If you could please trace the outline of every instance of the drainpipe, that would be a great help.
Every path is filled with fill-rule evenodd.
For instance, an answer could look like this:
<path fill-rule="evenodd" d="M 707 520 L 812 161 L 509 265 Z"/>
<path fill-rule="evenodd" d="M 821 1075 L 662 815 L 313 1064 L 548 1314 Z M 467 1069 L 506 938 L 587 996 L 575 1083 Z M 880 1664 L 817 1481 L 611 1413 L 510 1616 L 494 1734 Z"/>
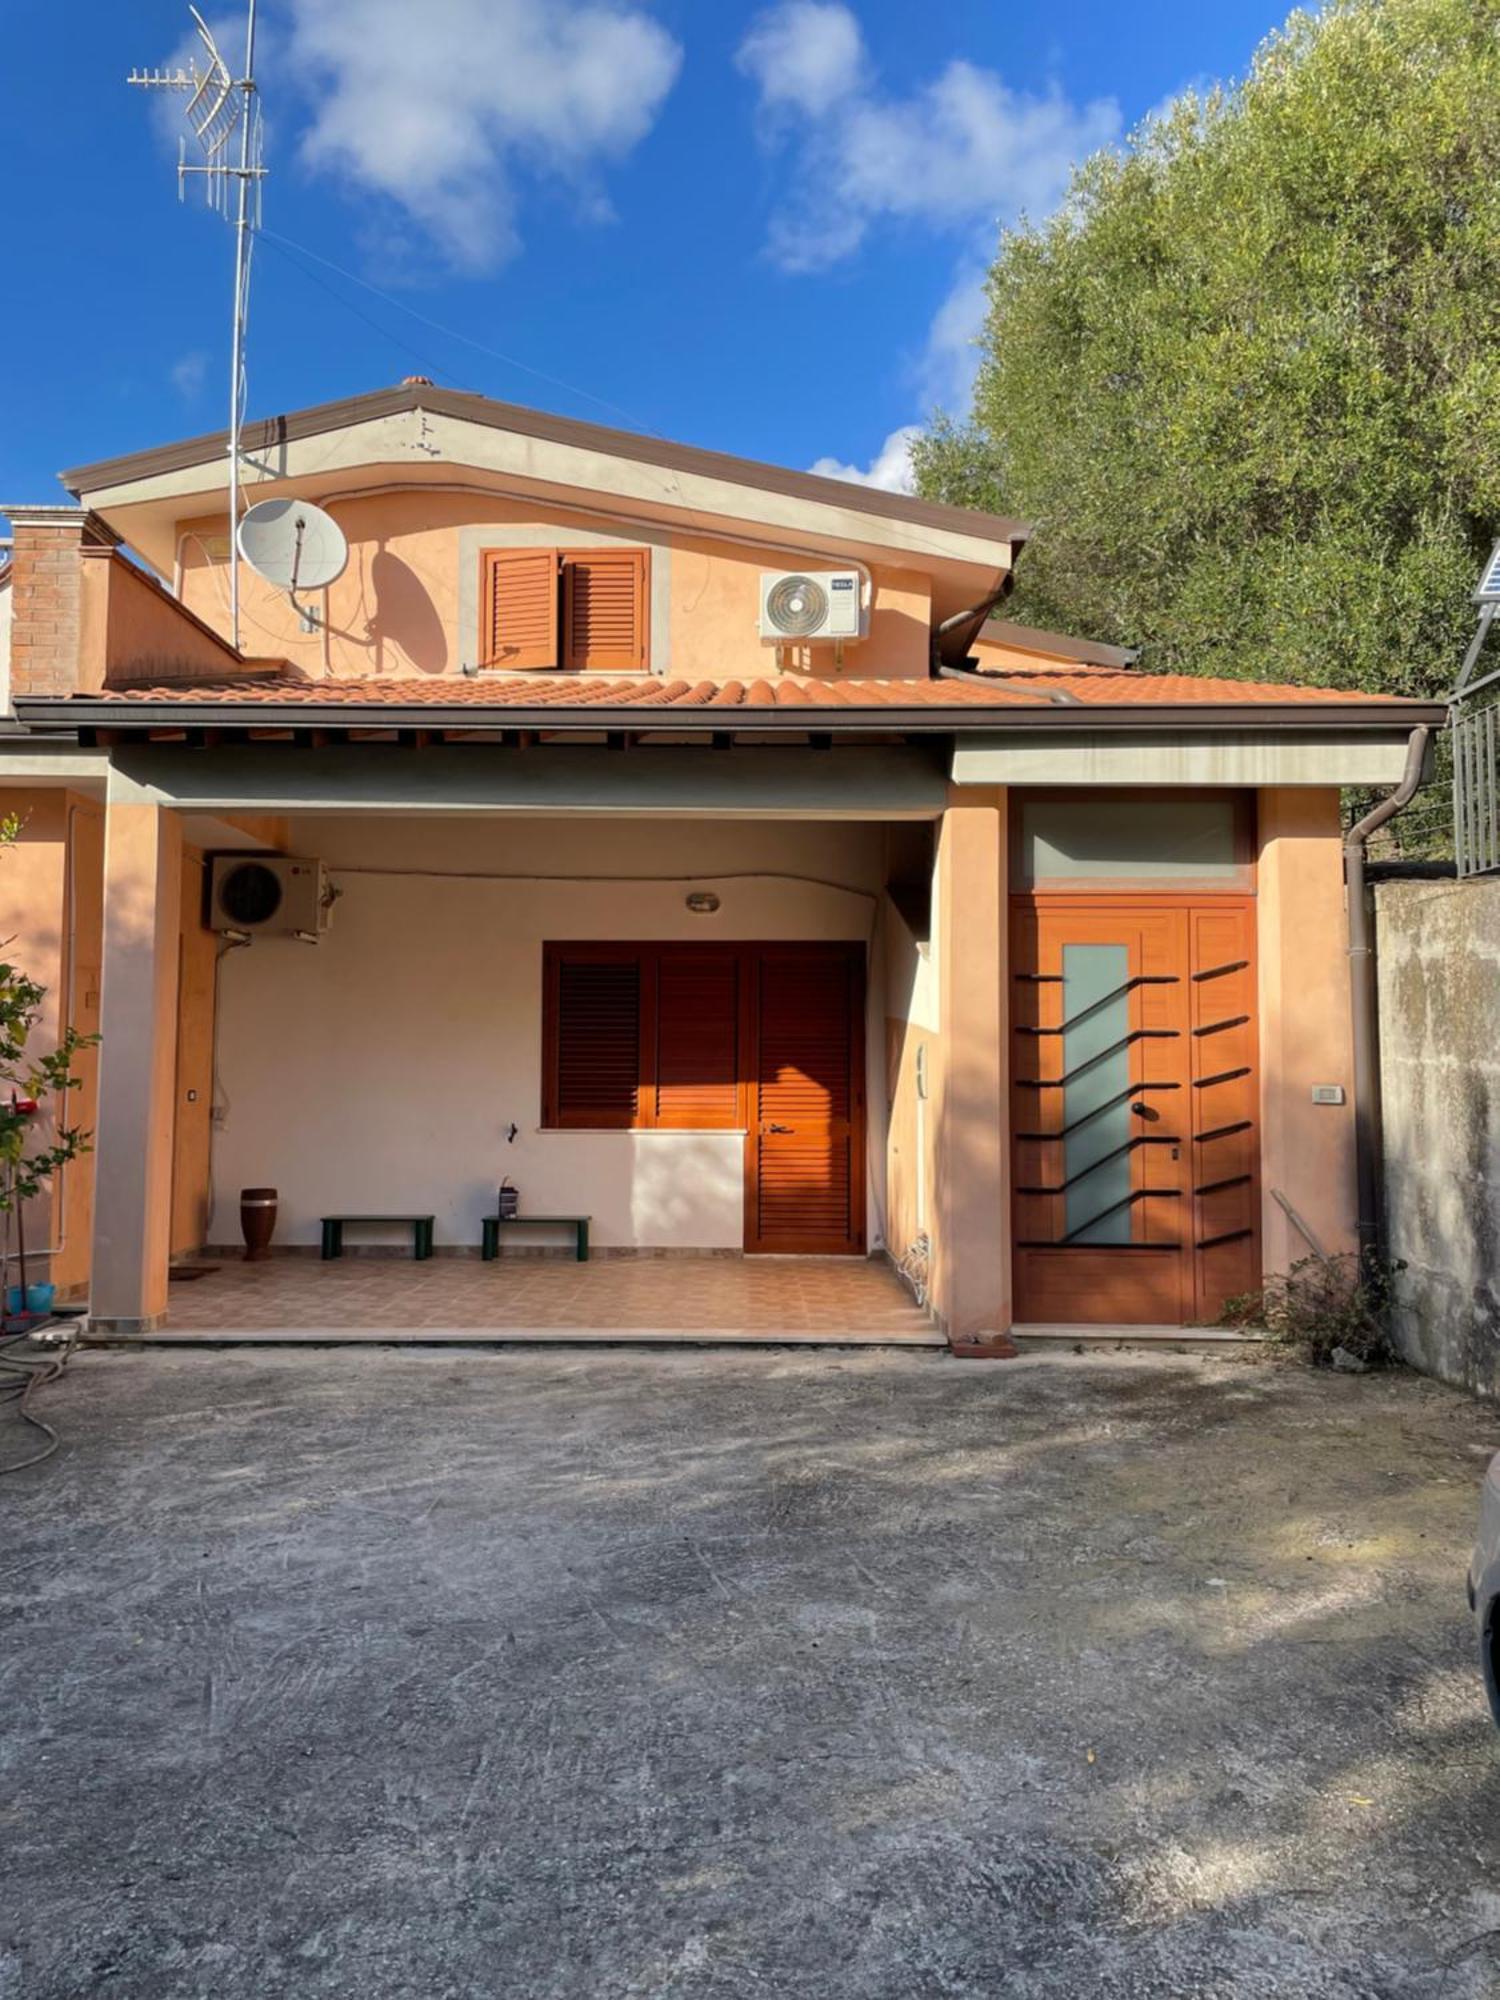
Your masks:
<path fill-rule="evenodd" d="M 935 677 L 946 661 L 943 641 L 955 633 L 962 633 L 961 641 L 952 650 L 959 659 L 966 657 L 975 638 L 985 622 L 1013 588 L 1013 572 L 1006 572 L 994 589 L 976 604 L 953 614 L 939 623 L 932 633 L 932 669 Z"/>
<path fill-rule="evenodd" d="M 1377 983 L 1372 921 L 1366 886 L 1366 844 L 1370 835 L 1393 819 L 1411 800 L 1420 786 L 1431 730 L 1422 724 L 1411 732 L 1402 779 L 1394 789 L 1348 831 L 1344 844 L 1351 992 L 1357 1181 L 1358 1191 L 1357 1232 L 1361 1265 L 1372 1264 L 1378 1253 L 1382 1235 L 1382 1115 L 1378 1028 Z"/>
<path fill-rule="evenodd" d="M 1013 573 L 1007 572 L 994 589 L 976 604 L 959 611 L 940 622 L 933 631 L 931 641 L 931 677 L 970 681 L 1037 699 L 1039 695 L 1053 706 L 1078 705 L 1076 697 L 1063 690 L 1040 688 L 1005 680 L 993 674 L 972 672 L 950 662 L 945 657 L 943 641 L 957 632 L 962 635 L 954 649 L 959 659 L 964 659 L 986 621 L 1013 589 Z"/>
<path fill-rule="evenodd" d="M 954 680 L 990 687 L 1025 696 L 1034 701 L 1041 699 L 1054 706 L 1082 706 L 1079 698 L 1067 690 L 1049 687 L 1044 684 L 1029 684 L 1007 679 L 990 672 L 976 672 L 941 664 L 937 669 L 937 678 Z"/>

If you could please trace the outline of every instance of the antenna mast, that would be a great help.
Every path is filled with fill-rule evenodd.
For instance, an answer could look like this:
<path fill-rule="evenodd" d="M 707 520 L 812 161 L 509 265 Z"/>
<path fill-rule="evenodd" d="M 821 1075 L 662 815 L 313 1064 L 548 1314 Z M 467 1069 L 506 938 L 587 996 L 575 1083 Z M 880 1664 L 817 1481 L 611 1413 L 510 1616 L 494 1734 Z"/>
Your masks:
<path fill-rule="evenodd" d="M 184 116 L 203 154 L 201 165 L 187 162 L 185 138 L 179 141 L 178 198 L 184 200 L 189 177 L 202 177 L 209 206 L 234 224 L 235 238 L 230 414 L 228 438 L 231 620 L 233 645 L 240 647 L 240 613 L 238 529 L 241 501 L 241 435 L 246 399 L 245 339 L 254 230 L 260 226 L 261 186 L 266 170 L 262 162 L 262 124 L 254 72 L 257 0 L 248 0 L 243 73 L 235 80 L 198 8 L 189 6 L 201 46 L 205 68 L 200 71 L 196 57 L 171 70 L 132 71 L 127 82 L 140 88 L 173 90 L 188 96 Z"/>

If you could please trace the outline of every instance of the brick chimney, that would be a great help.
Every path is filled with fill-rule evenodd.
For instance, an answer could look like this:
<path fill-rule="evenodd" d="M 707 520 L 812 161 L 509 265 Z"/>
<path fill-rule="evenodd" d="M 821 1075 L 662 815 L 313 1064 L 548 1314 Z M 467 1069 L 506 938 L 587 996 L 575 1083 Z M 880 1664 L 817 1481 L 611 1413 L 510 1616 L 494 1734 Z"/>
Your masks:
<path fill-rule="evenodd" d="M 66 695 L 76 690 L 79 678 L 83 548 L 118 546 L 119 537 L 87 509 L 70 505 L 6 506 L 13 533 L 11 569 L 11 695 Z"/>

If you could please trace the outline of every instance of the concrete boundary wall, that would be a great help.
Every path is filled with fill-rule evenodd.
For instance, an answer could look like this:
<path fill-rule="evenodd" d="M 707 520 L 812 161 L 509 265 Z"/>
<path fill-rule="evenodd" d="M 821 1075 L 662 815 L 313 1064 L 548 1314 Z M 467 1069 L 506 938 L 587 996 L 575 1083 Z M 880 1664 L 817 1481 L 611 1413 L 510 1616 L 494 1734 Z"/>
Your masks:
<path fill-rule="evenodd" d="M 1421 1370 L 1489 1397 L 1500 1396 L 1500 879 L 1383 881 L 1376 886 L 1381 1048 L 1385 1128 L 1385 1192 L 1391 1256 L 1408 1266 L 1397 1278 L 1396 1336 L 1406 1358 Z"/>

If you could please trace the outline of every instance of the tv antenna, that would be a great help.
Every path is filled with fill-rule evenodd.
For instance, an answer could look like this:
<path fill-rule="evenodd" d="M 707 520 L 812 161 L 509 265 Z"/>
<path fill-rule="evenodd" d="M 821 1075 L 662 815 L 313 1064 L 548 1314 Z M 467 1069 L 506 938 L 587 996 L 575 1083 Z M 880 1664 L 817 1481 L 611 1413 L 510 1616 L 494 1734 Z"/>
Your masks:
<path fill-rule="evenodd" d="M 263 133 L 254 69 L 257 0 L 248 0 L 243 71 L 236 79 L 198 8 L 189 6 L 201 47 L 202 69 L 197 54 L 175 68 L 131 72 L 127 82 L 141 88 L 172 91 L 187 96 L 184 117 L 202 154 L 201 162 L 188 161 L 186 135 L 179 139 L 178 199 L 185 199 L 189 179 L 201 178 L 210 208 L 234 224 L 235 239 L 229 436 L 230 602 L 233 645 L 240 648 L 240 612 L 238 531 L 241 491 L 241 435 L 246 399 L 245 344 L 253 231 L 260 227 Z"/>

